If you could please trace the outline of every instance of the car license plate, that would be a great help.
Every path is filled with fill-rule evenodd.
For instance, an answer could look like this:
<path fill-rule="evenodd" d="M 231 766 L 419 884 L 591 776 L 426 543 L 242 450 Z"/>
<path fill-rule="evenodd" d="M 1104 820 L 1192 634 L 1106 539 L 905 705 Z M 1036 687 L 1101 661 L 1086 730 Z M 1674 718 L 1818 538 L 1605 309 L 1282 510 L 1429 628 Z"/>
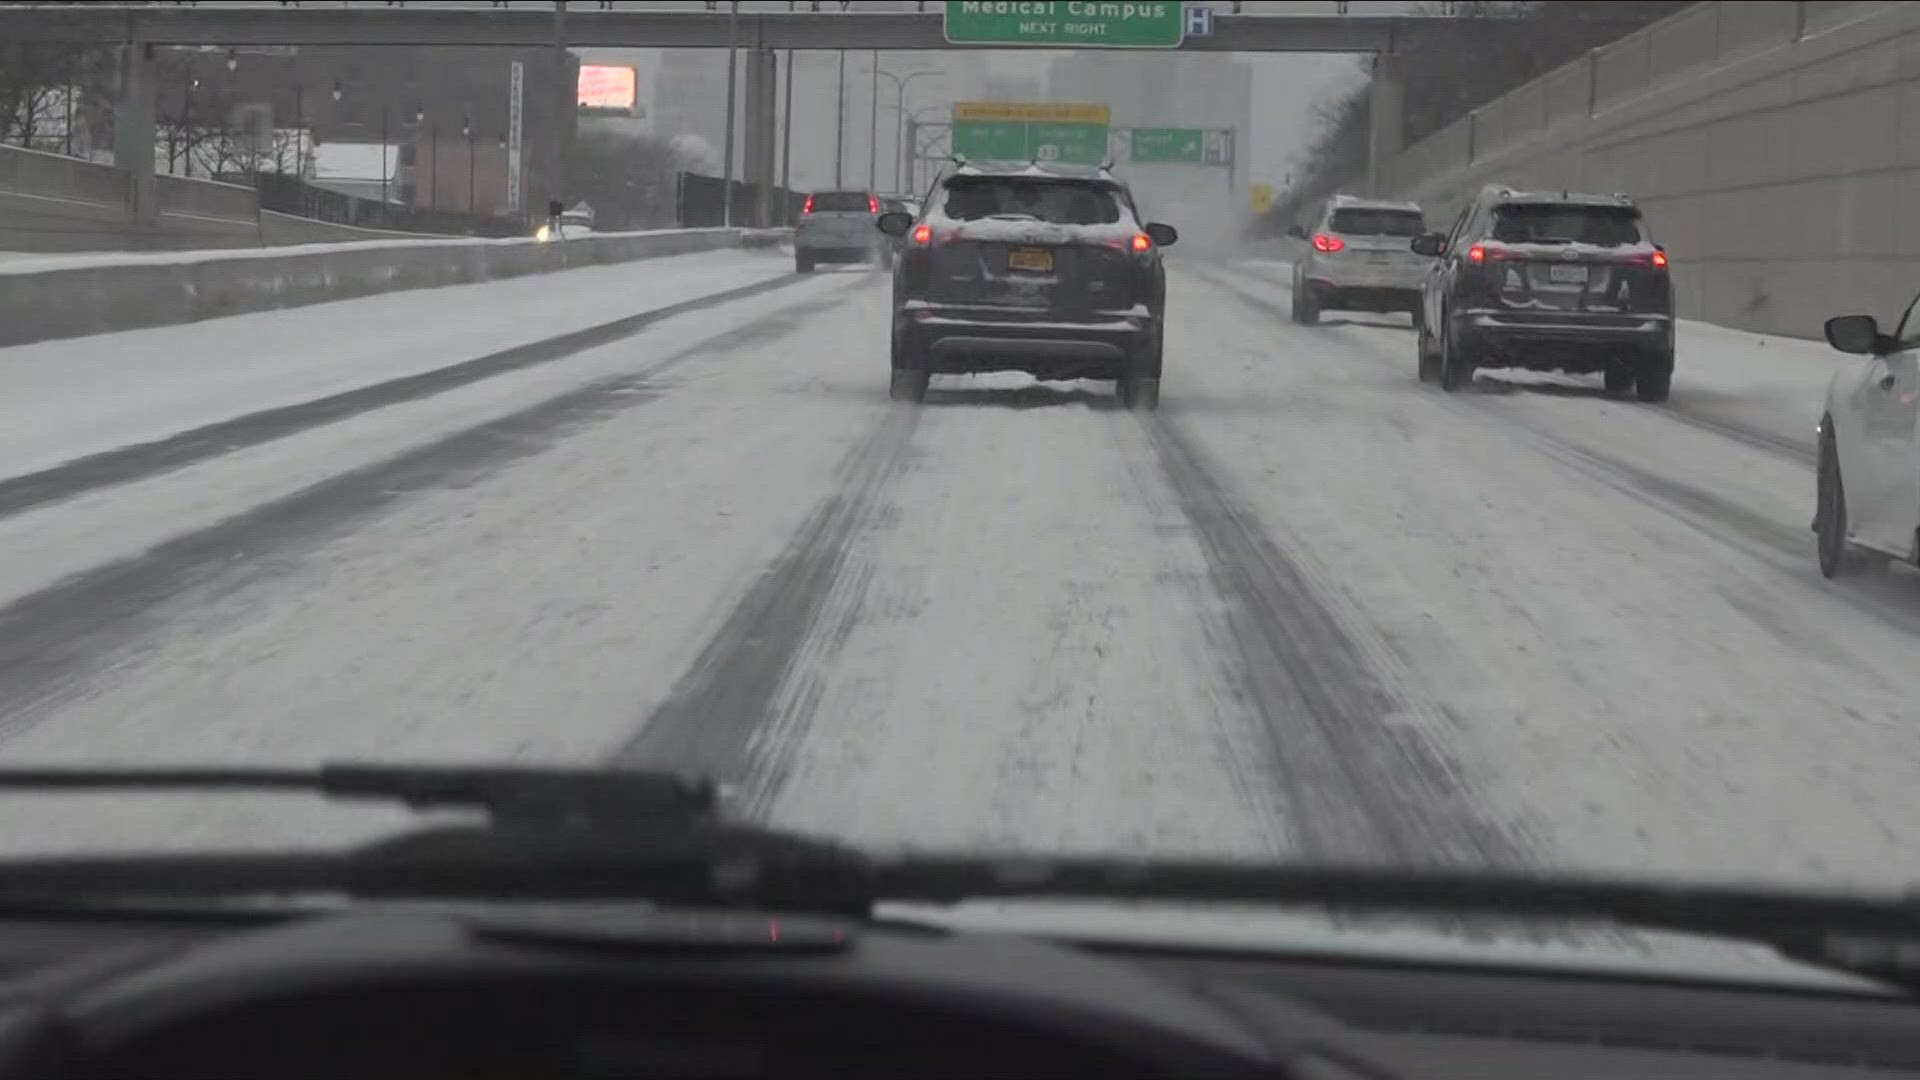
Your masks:
<path fill-rule="evenodd" d="M 1586 284 L 1588 280 L 1588 267 L 1577 264 L 1573 265 L 1556 264 L 1549 266 L 1549 281 L 1558 284 Z"/>
<path fill-rule="evenodd" d="M 1054 266 L 1053 253 L 1045 248 L 1025 248 L 1015 247 L 1008 251 L 1008 266 L 1010 270 L 1036 272 L 1051 272 Z"/>
<path fill-rule="evenodd" d="M 1391 258 L 1389 254 L 1385 252 L 1377 252 L 1369 255 L 1369 262 L 1373 264 L 1385 265 L 1390 264 Z"/>

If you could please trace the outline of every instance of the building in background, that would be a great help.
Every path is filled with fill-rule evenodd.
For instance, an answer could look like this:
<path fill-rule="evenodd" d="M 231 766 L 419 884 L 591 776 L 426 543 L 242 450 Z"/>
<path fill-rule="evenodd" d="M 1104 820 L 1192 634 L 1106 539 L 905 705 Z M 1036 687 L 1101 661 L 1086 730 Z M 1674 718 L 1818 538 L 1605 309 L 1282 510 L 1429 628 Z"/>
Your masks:
<path fill-rule="evenodd" d="M 556 182 L 575 129 L 574 91 L 578 62 L 570 57 L 564 74 L 556 74 L 553 51 L 547 49 L 306 47 L 267 53 L 218 51 L 162 59 L 156 88 L 157 152 L 167 154 L 169 141 L 211 144 L 259 143 L 241 164 L 250 170 L 314 176 L 322 148 L 335 143 L 370 147 L 373 174 L 331 178 L 380 194 L 383 159 L 394 162 L 384 175 L 387 200 L 449 211 L 520 217 L 556 196 Z M 516 60 L 522 67 L 520 203 L 509 206 L 508 152 L 511 70 Z M 162 162 L 181 172 L 189 156 L 176 153 Z M 209 169 L 203 154 L 200 172 L 230 172 L 230 165 Z"/>

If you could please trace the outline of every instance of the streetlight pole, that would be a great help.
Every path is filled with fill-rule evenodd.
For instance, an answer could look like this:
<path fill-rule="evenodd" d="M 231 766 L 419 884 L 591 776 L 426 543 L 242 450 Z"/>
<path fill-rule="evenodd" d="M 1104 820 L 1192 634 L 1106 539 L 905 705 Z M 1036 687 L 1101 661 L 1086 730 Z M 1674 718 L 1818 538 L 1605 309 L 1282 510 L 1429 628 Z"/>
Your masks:
<path fill-rule="evenodd" d="M 942 74 L 936 71 L 917 71 L 901 76 L 876 68 L 873 72 L 876 88 L 878 77 L 884 77 L 892 82 L 896 90 L 896 130 L 894 142 L 896 148 L 895 193 L 903 192 L 905 152 L 901 149 L 905 143 L 905 123 L 904 96 L 908 85 L 913 78 Z"/>
<path fill-rule="evenodd" d="M 389 179 L 391 171 L 388 157 L 390 140 L 389 131 L 389 105 L 383 101 L 381 113 L 382 117 L 381 131 L 382 175 L 381 202 L 383 206 L 389 204 Z"/>
<path fill-rule="evenodd" d="M 468 197 L 465 209 L 468 215 L 472 216 L 475 212 L 475 155 L 472 134 L 470 110 L 464 117 L 462 133 L 467 145 L 468 171 Z"/>
<path fill-rule="evenodd" d="M 870 96 L 869 167 L 868 190 L 873 192 L 877 179 L 877 121 L 878 111 L 877 102 L 880 72 L 878 50 L 874 49 L 871 58 L 873 72 L 872 76 Z"/>
<path fill-rule="evenodd" d="M 836 158 L 834 168 L 834 179 L 836 189 L 844 187 L 843 178 L 845 118 L 845 49 L 838 50 L 838 59 L 836 121 Z"/>
<path fill-rule="evenodd" d="M 738 0 L 731 1 L 728 25 L 728 39 L 725 138 L 722 195 L 723 208 L 722 227 L 732 227 L 732 186 L 733 180 L 737 58 L 736 51 Z"/>

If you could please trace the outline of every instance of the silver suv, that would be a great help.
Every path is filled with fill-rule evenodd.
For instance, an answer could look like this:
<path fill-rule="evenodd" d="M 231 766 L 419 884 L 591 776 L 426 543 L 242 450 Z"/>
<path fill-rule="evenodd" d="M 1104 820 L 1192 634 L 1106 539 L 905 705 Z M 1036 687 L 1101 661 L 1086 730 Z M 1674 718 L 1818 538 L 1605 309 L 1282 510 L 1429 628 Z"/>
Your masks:
<path fill-rule="evenodd" d="M 1295 225 L 1288 234 L 1308 242 L 1307 252 L 1295 262 L 1292 306 L 1294 322 L 1316 324 L 1322 311 L 1331 309 L 1410 313 L 1418 323 L 1421 309 L 1421 288 L 1431 260 L 1412 251 L 1411 240 L 1426 233 L 1424 214 L 1416 203 L 1336 195 L 1330 201 L 1312 234 Z"/>
<path fill-rule="evenodd" d="M 806 199 L 795 230 L 794 243 L 796 271 L 809 273 L 817 263 L 858 262 L 889 265 L 892 259 L 892 248 L 874 226 L 881 212 L 881 201 L 875 194 L 864 191 L 825 191 L 811 194 Z"/>

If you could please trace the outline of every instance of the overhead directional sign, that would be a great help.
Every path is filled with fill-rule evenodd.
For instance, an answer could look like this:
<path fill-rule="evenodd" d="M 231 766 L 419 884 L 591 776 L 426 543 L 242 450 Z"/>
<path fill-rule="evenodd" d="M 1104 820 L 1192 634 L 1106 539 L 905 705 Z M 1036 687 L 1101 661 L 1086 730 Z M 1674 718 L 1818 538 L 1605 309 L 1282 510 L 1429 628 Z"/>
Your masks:
<path fill-rule="evenodd" d="M 1131 162 L 1136 163 L 1185 163 L 1200 164 L 1205 162 L 1204 145 L 1205 133 L 1203 129 L 1161 128 L 1133 128 L 1131 135 Z"/>
<path fill-rule="evenodd" d="M 947 41 L 958 44 L 1046 47 L 1167 49 L 1180 47 L 1188 25 L 1182 2 L 1175 0 L 947 0 L 944 21 Z"/>
<path fill-rule="evenodd" d="M 1109 107 L 1099 104 L 956 102 L 952 105 L 951 151 L 964 157 L 983 160 L 1052 161 L 1080 164 L 1101 164 L 1107 154 Z"/>

